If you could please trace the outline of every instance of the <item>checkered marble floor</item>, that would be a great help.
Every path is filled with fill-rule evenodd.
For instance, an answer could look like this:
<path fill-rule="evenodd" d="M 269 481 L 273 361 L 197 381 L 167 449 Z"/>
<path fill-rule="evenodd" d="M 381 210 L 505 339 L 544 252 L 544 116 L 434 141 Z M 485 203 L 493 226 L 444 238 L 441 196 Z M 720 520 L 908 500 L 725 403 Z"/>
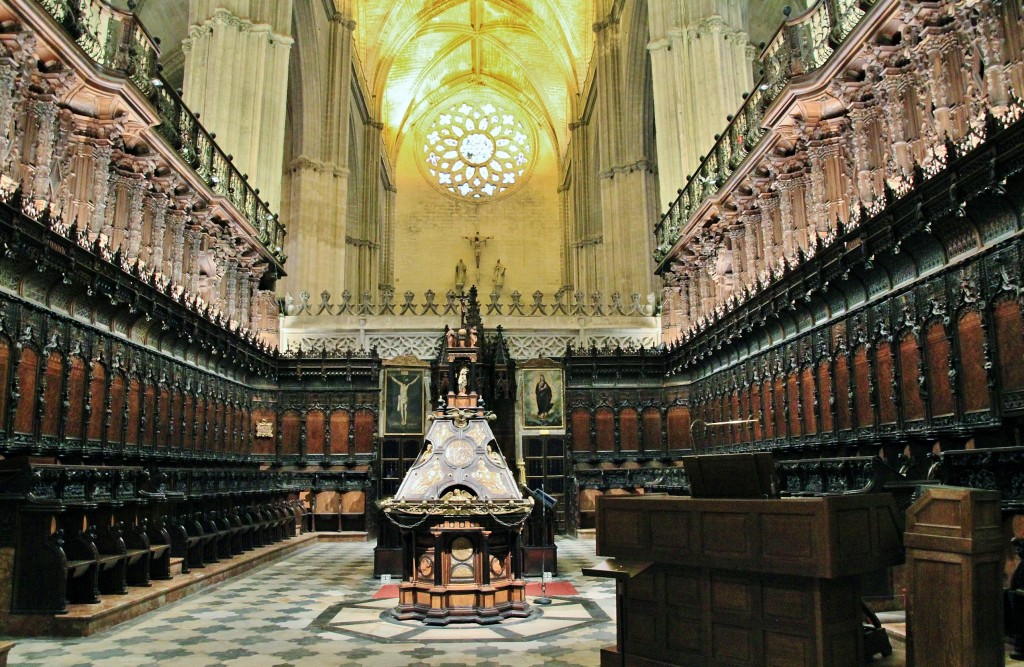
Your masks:
<path fill-rule="evenodd" d="M 93 637 L 78 639 L 17 639 L 8 664 L 56 667 L 175 665 L 190 667 L 232 665 L 262 667 L 297 665 L 437 666 L 474 664 L 480 666 L 599 665 L 599 649 L 615 644 L 614 585 L 610 580 L 582 577 L 580 569 L 596 562 L 593 540 L 558 540 L 560 573 L 580 591 L 578 596 L 553 596 L 554 603 L 529 620 L 519 620 L 484 629 L 475 625 L 423 629 L 379 618 L 382 612 L 397 600 L 372 600 L 381 583 L 372 577 L 373 543 L 320 544 Z"/>

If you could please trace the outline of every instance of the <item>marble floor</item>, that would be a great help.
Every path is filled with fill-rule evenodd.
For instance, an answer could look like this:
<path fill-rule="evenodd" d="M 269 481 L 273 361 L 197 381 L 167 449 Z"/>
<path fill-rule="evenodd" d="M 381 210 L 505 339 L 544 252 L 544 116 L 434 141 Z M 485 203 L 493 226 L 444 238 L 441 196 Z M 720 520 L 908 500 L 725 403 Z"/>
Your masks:
<path fill-rule="evenodd" d="M 484 628 L 475 625 L 428 629 L 417 623 L 399 623 L 381 615 L 395 600 L 374 598 L 381 585 L 372 575 L 373 543 L 326 543 L 317 545 L 97 635 L 80 639 L 19 639 L 9 658 L 9 665 L 60 667 L 226 666 L 265 667 L 297 665 L 390 667 L 433 666 L 597 666 L 600 648 L 615 644 L 613 582 L 580 576 L 580 569 L 597 561 L 592 540 L 559 539 L 559 570 L 578 589 L 578 596 L 551 596 L 553 604 L 540 610 L 536 617 Z M 906 661 L 898 643 L 894 656 L 872 663 L 878 667 L 901 667 Z M 1007 665 L 1024 665 L 1008 659 Z"/>
<path fill-rule="evenodd" d="M 382 619 L 380 615 L 396 601 L 373 599 L 381 583 L 372 577 L 373 543 L 320 544 L 90 638 L 75 639 L 17 639 L 8 664 L 54 667 L 140 667 L 146 665 L 281 667 L 292 665 L 436 666 L 473 664 L 478 666 L 599 665 L 599 649 L 614 644 L 614 584 L 609 580 L 581 577 L 580 569 L 595 562 L 593 540 L 559 540 L 560 572 L 570 575 L 578 596 L 552 596 L 553 604 L 540 610 L 540 617 L 483 629 L 477 625 L 434 628 Z"/>

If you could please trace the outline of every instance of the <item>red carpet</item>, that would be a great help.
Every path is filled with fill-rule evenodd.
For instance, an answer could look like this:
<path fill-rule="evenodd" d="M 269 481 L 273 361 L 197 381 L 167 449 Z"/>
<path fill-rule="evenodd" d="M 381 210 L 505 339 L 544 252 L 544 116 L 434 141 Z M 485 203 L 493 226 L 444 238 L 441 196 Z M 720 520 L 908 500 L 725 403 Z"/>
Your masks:
<path fill-rule="evenodd" d="M 579 593 L 570 582 L 564 581 L 554 581 L 547 584 L 547 595 L 566 596 L 573 596 Z M 373 597 L 375 599 L 398 598 L 398 584 L 383 584 Z M 538 582 L 528 582 L 526 589 L 526 594 L 527 598 L 536 597 L 541 595 L 541 584 Z"/>

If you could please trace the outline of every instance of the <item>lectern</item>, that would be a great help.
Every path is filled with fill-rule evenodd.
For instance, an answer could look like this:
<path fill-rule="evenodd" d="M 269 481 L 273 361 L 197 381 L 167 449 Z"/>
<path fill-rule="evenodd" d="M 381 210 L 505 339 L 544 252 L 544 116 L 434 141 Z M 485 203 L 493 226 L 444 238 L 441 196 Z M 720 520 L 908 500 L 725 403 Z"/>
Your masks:
<path fill-rule="evenodd" d="M 599 497 L 597 505 L 597 555 L 615 559 L 583 573 L 617 579 L 617 646 L 602 650 L 601 666 L 623 665 L 746 666 L 776 665 L 842 667 L 864 664 L 859 575 L 903 561 L 897 508 L 889 493 L 778 499 L 706 499 L 679 497 Z"/>

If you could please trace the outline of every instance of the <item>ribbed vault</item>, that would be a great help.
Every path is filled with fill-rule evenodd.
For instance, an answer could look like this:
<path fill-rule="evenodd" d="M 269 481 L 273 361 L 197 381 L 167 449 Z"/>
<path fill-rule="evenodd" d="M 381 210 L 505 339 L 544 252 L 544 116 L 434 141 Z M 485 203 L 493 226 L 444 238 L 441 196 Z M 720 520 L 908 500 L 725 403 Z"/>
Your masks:
<path fill-rule="evenodd" d="M 475 87 L 501 95 L 533 117 L 543 131 L 549 135 L 557 151 L 562 152 L 567 137 L 571 99 L 582 87 L 592 44 L 593 3 L 585 2 L 561 2 L 557 0 L 373 0 L 359 3 L 355 10 L 358 48 L 377 114 L 385 126 L 386 140 L 394 155 L 411 126 L 426 112 Z"/>

